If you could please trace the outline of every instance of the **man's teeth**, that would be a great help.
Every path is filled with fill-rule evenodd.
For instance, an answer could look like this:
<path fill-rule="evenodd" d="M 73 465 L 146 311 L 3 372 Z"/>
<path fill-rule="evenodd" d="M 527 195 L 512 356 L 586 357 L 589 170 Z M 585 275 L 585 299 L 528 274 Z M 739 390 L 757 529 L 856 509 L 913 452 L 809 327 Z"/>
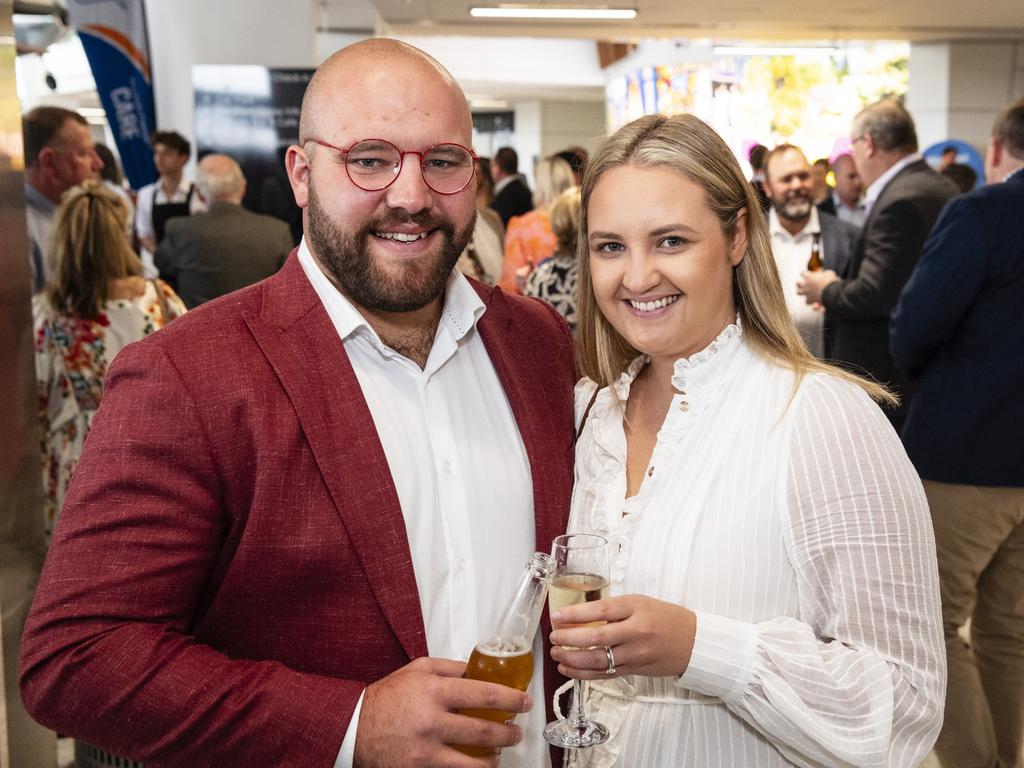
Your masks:
<path fill-rule="evenodd" d="M 663 308 L 673 303 L 679 299 L 679 294 L 671 296 L 665 297 L 652 301 L 642 302 L 629 300 L 630 305 L 636 310 L 644 312 L 648 312 Z"/>
<path fill-rule="evenodd" d="M 376 232 L 375 236 L 385 239 L 408 243 L 427 237 L 428 233 L 424 232 L 416 234 L 412 234 L 393 232 Z"/>

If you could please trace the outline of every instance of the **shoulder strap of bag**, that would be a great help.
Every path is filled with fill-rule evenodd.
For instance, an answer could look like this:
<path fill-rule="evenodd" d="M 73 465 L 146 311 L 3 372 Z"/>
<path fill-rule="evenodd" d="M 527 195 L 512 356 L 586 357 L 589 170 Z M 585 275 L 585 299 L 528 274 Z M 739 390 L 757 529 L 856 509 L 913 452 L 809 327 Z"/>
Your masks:
<path fill-rule="evenodd" d="M 159 283 L 155 278 L 147 280 L 152 284 L 156 293 L 161 312 L 162 325 L 165 325 L 173 319 L 168 303 Z"/>
<path fill-rule="evenodd" d="M 600 386 L 597 386 L 585 410 L 576 434 L 576 440 L 578 441 L 581 435 L 590 412 L 600 391 Z"/>

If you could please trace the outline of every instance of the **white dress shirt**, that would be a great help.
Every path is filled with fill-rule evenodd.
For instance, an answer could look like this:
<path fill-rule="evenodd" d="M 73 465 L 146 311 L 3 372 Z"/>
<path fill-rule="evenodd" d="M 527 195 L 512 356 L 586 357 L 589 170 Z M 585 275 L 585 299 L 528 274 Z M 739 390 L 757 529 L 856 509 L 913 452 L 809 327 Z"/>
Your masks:
<path fill-rule="evenodd" d="M 774 207 L 769 211 L 769 227 L 772 249 L 789 312 L 808 349 L 818 358 L 824 358 L 824 313 L 807 304 L 805 297 L 796 293 L 796 285 L 809 262 L 814 236 L 821 232 L 817 208 L 811 205 L 810 217 L 804 228 L 795 235 L 790 234 L 782 225 Z M 821 254 L 824 259 L 824 243 L 820 242 Z"/>
<path fill-rule="evenodd" d="M 535 546 L 532 480 L 527 454 L 506 396 L 475 325 L 486 308 L 466 279 L 455 269 L 447 283 L 443 313 L 424 369 L 385 345 L 352 303 L 336 290 L 317 265 L 304 240 L 299 247 L 299 261 L 331 319 L 353 367 L 391 469 L 406 526 L 430 657 L 467 660 L 476 643 L 493 630 Z M 549 765 L 548 751 L 542 737 L 545 715 L 540 640 L 536 638 L 534 650 L 536 662 L 530 692 L 537 704 L 529 715 L 519 717 L 526 736 L 518 746 L 502 751 L 502 768 L 535 768 Z M 352 766 L 361 697 L 335 764 L 338 768 Z"/>
<path fill-rule="evenodd" d="M 606 533 L 618 550 L 612 565 L 611 594 L 643 594 L 691 608 L 696 614 L 696 637 L 689 665 L 680 677 L 627 676 L 591 683 L 591 713 L 612 730 L 606 746 L 572 752 L 569 765 L 614 768 L 757 768 L 861 766 L 912 768 L 926 756 L 941 726 L 945 684 L 945 660 L 934 537 L 922 486 L 898 438 L 883 414 L 858 386 L 822 372 L 804 376 L 794 392 L 795 376 L 788 368 L 761 359 L 748 346 L 738 325 L 731 325 L 706 350 L 676 362 L 672 383 L 678 390 L 660 430 L 648 471 L 637 495 L 626 500 L 626 447 L 622 411 L 608 387 L 599 392 L 578 442 L 570 530 Z M 640 357 L 615 385 L 622 403 L 645 361 Z M 595 384 L 585 379 L 577 388 L 577 419 L 592 396 Z"/>
<path fill-rule="evenodd" d="M 208 210 L 197 188 L 189 199 L 189 194 L 193 184 L 183 176 L 176 190 L 169 197 L 165 192 L 159 178 L 156 182 L 143 186 L 137 193 L 135 213 L 135 229 L 140 238 L 155 238 L 152 215 L 154 205 L 189 202 L 189 210 L 192 215 Z M 144 266 L 144 277 L 154 278 L 159 275 L 154 263 L 154 254 L 142 245 L 140 256 Z"/>

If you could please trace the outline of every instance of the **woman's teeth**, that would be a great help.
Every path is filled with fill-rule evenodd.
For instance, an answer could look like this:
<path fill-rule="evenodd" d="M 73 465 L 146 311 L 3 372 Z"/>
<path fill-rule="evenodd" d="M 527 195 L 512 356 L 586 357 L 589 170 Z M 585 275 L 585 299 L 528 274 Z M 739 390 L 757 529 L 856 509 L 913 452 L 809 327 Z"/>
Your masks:
<path fill-rule="evenodd" d="M 645 312 L 651 312 L 668 306 L 678 300 L 680 296 L 678 294 L 672 296 L 664 297 L 651 301 L 647 301 L 643 302 L 639 301 L 629 300 L 631 307 L 638 311 Z"/>

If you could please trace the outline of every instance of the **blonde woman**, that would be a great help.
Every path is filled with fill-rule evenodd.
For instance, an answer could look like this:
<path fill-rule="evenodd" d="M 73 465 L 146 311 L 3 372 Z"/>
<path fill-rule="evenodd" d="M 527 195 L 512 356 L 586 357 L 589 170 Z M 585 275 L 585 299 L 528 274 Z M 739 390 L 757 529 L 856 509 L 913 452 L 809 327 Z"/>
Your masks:
<path fill-rule="evenodd" d="M 142 279 L 142 262 L 132 250 L 126 234 L 129 211 L 122 198 L 100 182 L 91 181 L 69 190 L 55 212 L 51 248 L 52 269 L 50 281 L 43 292 L 33 298 L 34 340 L 40 418 L 43 426 L 42 464 L 46 503 L 45 509 L 47 534 L 51 534 L 93 417 L 99 406 L 107 366 L 122 347 L 146 336 L 186 310 L 182 302 L 164 282 Z"/>
<path fill-rule="evenodd" d="M 557 245 L 557 239 L 551 228 L 550 217 L 550 207 L 556 197 L 575 184 L 575 179 L 569 162 L 555 155 L 542 160 L 535 169 L 535 186 L 533 194 L 534 209 L 524 215 L 511 217 L 505 235 L 505 256 L 501 279 L 498 285 L 508 292 L 521 293 L 530 272 L 543 260 L 551 256 Z"/>
<path fill-rule="evenodd" d="M 704 123 L 690 115 L 644 117 L 609 137 L 588 168 L 583 185 L 579 255 L 578 352 L 583 378 L 577 389 L 579 437 L 570 530 L 602 532 L 613 544 L 610 598 L 561 610 L 553 616 L 552 653 L 564 675 L 590 680 L 589 711 L 612 732 L 606 745 L 571 753 L 571 765 L 607 767 L 780 768 L 784 766 L 916 766 L 930 749 L 941 723 L 945 670 L 934 542 L 922 487 L 897 437 L 874 401 L 890 399 L 883 389 L 814 360 L 789 319 L 757 198 L 724 142 Z"/>

